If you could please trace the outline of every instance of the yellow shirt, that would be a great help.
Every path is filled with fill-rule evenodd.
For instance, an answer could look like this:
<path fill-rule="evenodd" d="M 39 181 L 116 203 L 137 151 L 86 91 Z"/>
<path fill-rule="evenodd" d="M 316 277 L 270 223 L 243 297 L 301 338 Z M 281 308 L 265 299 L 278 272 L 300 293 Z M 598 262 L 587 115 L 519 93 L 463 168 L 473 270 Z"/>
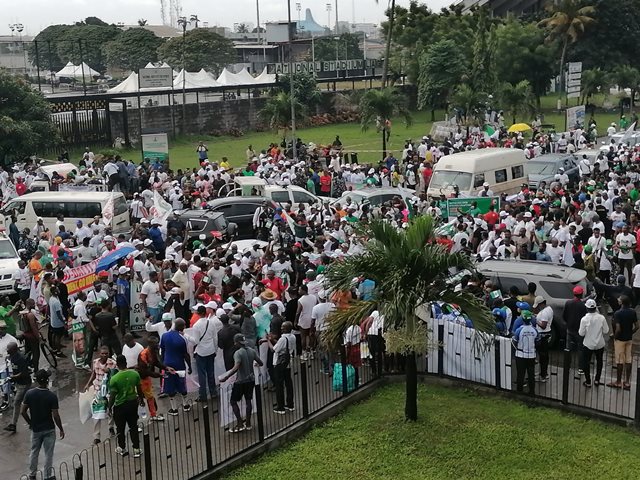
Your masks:
<path fill-rule="evenodd" d="M 225 161 L 222 161 L 219 166 L 223 169 L 226 170 L 230 169 L 231 167 L 229 163 Z"/>

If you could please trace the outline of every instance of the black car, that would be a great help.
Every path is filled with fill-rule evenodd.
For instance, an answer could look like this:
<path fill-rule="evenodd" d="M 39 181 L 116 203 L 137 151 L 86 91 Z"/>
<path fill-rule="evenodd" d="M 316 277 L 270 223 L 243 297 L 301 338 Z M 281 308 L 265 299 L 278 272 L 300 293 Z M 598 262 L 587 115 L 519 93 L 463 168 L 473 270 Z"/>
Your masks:
<path fill-rule="evenodd" d="M 236 223 L 230 223 L 222 213 L 206 210 L 179 210 L 174 211 L 185 224 L 188 230 L 188 240 L 198 240 L 200 235 L 205 234 L 205 242 L 209 242 L 217 236 L 212 232 L 220 232 L 221 237 L 218 239 L 224 241 L 229 241 L 235 238 L 237 227 Z"/>
<path fill-rule="evenodd" d="M 253 227 L 253 218 L 256 210 L 260 208 L 266 201 L 273 210 L 278 206 L 275 203 L 265 197 L 257 196 L 242 197 L 234 196 L 233 197 L 219 198 L 207 202 L 207 211 L 222 213 L 227 220 L 237 225 L 237 232 L 236 234 L 238 239 L 249 239 L 256 238 L 256 234 Z"/>

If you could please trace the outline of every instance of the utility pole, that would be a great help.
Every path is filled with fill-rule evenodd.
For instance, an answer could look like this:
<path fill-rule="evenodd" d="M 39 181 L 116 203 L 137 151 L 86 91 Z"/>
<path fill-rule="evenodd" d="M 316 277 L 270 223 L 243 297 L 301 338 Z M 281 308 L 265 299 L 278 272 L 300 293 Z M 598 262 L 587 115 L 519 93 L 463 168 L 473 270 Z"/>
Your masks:
<path fill-rule="evenodd" d="M 81 71 L 83 86 L 83 92 L 86 97 L 87 94 L 86 81 L 85 77 L 84 64 L 83 54 L 82 47 L 82 40 L 80 39 L 78 40 L 79 46 L 79 51 L 81 63 Z"/>
<path fill-rule="evenodd" d="M 296 145 L 297 141 L 296 130 L 295 104 L 294 87 L 293 56 L 293 50 L 292 46 L 293 36 L 293 32 L 291 26 L 291 0 L 287 0 L 288 12 L 288 39 L 289 53 L 288 57 L 289 73 L 291 116 L 292 144 L 292 152 L 293 160 L 297 160 L 297 150 Z"/>
<path fill-rule="evenodd" d="M 186 17 L 182 16 L 177 21 L 178 25 L 182 27 L 183 31 L 182 41 L 182 76 L 183 74 L 182 83 L 182 134 L 186 134 L 186 78 L 185 59 L 186 37 L 186 32 L 187 26 L 190 22 Z"/>
<path fill-rule="evenodd" d="M 338 17 L 338 0 L 335 0 L 335 32 L 337 36 L 339 34 Z"/>

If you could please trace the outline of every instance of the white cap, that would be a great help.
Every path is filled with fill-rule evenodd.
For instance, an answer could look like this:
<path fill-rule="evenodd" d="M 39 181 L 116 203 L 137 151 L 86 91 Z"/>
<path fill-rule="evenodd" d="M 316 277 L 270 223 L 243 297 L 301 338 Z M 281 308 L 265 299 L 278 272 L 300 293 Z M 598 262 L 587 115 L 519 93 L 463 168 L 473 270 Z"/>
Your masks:
<path fill-rule="evenodd" d="M 178 287 L 174 287 L 168 292 L 173 295 L 179 294 L 181 293 L 181 289 Z"/>
<path fill-rule="evenodd" d="M 104 243 L 105 242 L 114 242 L 115 240 L 113 236 L 108 235 L 103 238 Z"/>
<path fill-rule="evenodd" d="M 239 253 L 238 253 L 234 255 L 234 259 L 239 260 L 243 259 L 242 258 L 242 255 Z"/>
<path fill-rule="evenodd" d="M 131 270 L 129 268 L 125 266 L 121 266 L 118 270 L 118 273 L 122 275 L 127 273 Z"/>
<path fill-rule="evenodd" d="M 171 244 L 172 249 L 173 247 L 174 249 L 179 247 L 182 246 L 182 243 L 175 241 Z"/>
<path fill-rule="evenodd" d="M 209 309 L 217 310 L 218 306 L 217 302 L 213 301 L 209 301 L 205 306 L 208 310 Z"/>
<path fill-rule="evenodd" d="M 199 307 L 203 307 L 204 305 L 202 303 L 198 303 L 192 307 L 191 306 L 191 310 L 196 311 Z"/>
<path fill-rule="evenodd" d="M 326 299 L 327 294 L 325 290 L 320 290 L 317 295 L 320 299 Z"/>
<path fill-rule="evenodd" d="M 595 300 L 593 299 L 588 299 L 585 303 L 586 308 L 590 309 L 594 309 L 597 308 L 597 305 Z"/>
<path fill-rule="evenodd" d="M 182 259 L 179 264 L 182 265 L 188 265 L 189 263 L 186 259 Z"/>
<path fill-rule="evenodd" d="M 222 305 L 222 309 L 226 311 L 229 310 L 229 311 L 234 309 L 233 305 L 229 302 L 226 302 Z"/>
<path fill-rule="evenodd" d="M 488 182 L 484 182 L 483 185 L 483 187 L 489 187 L 490 185 Z"/>
<path fill-rule="evenodd" d="M 174 319 L 173 314 L 169 312 L 166 312 L 162 314 L 162 321 L 173 321 Z"/>
<path fill-rule="evenodd" d="M 138 239 L 134 239 L 132 242 L 132 244 L 134 247 L 139 245 L 143 245 L 143 243 L 142 241 Z"/>
<path fill-rule="evenodd" d="M 151 239 L 145 239 L 143 243 L 145 246 L 149 246 L 153 243 Z"/>
<path fill-rule="evenodd" d="M 370 168 L 368 172 L 368 174 L 374 174 L 375 172 L 376 171 L 372 168 Z"/>
<path fill-rule="evenodd" d="M 135 250 L 130 254 L 132 258 L 137 258 L 140 254 L 141 256 L 142 252 L 138 250 Z"/>
<path fill-rule="evenodd" d="M 532 216 L 531 212 L 525 212 L 524 215 L 525 218 L 531 218 Z"/>

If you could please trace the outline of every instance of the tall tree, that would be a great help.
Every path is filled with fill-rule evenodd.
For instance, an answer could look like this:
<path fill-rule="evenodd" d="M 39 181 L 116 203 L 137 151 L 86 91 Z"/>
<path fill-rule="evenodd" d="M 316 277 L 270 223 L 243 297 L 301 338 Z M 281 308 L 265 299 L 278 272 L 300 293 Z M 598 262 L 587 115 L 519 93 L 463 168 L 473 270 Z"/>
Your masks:
<path fill-rule="evenodd" d="M 512 119 L 514 125 L 518 116 L 521 116 L 527 119 L 531 118 L 535 112 L 534 97 L 530 84 L 527 80 L 523 80 L 515 84 L 507 82 L 503 83 L 500 89 L 498 97 L 501 106 Z"/>
<path fill-rule="evenodd" d="M 391 50 L 391 46 L 393 37 L 395 17 L 396 5 L 396 0 L 390 0 L 390 7 L 387 11 L 388 20 L 386 29 L 387 31 L 386 39 L 385 52 L 383 63 L 383 68 L 381 82 L 384 89 L 387 85 L 387 81 L 389 66 Z M 379 0 L 376 0 L 376 3 L 379 3 Z"/>
<path fill-rule="evenodd" d="M 595 68 L 582 71 L 581 86 L 582 89 L 581 94 L 581 103 L 586 103 L 590 97 L 602 91 L 607 97 L 609 87 L 611 83 L 611 75 L 600 68 Z"/>
<path fill-rule="evenodd" d="M 35 91 L 23 80 L 0 71 L 0 125 L 0 162 L 4 165 L 22 161 L 24 157 L 36 154 L 43 154 L 46 149 L 54 147 L 60 138 L 56 127 L 52 121 L 50 113 L 50 104 L 42 95 Z"/>
<path fill-rule="evenodd" d="M 612 73 L 612 78 L 616 84 L 621 89 L 630 89 L 630 105 L 631 111 L 633 111 L 635 94 L 640 87 L 640 72 L 637 68 L 626 65 L 620 65 Z"/>
<path fill-rule="evenodd" d="M 59 56 L 65 63 L 70 61 L 77 65 L 83 62 L 87 63 L 90 67 L 102 73 L 106 71 L 107 62 L 104 53 L 104 45 L 111 41 L 115 40 L 122 32 L 120 29 L 113 25 L 104 26 L 100 25 L 89 24 L 83 25 L 75 26 L 65 31 L 64 35 L 58 39 L 56 47 Z"/>
<path fill-rule="evenodd" d="M 186 32 L 184 43 L 184 66 L 187 71 L 197 71 L 203 68 L 218 73 L 227 65 L 235 62 L 236 56 L 232 41 L 208 29 L 198 28 Z M 158 50 L 159 59 L 174 66 L 183 66 L 183 36 L 168 39 Z"/>
<path fill-rule="evenodd" d="M 156 62 L 158 58 L 158 49 L 163 42 L 163 40 L 155 35 L 152 31 L 144 28 L 131 28 L 124 31 L 113 41 L 106 44 L 104 48 L 108 64 L 115 67 L 125 70 L 137 70 L 143 67 L 149 62 Z"/>
<path fill-rule="evenodd" d="M 461 253 L 450 253 L 443 245 L 436 243 L 435 222 L 431 216 L 420 216 L 410 223 L 407 229 L 398 229 L 387 223 L 380 221 L 373 221 L 365 231 L 367 239 L 363 254 L 346 257 L 343 261 L 334 263 L 327 271 L 327 280 L 331 289 L 337 291 L 349 291 L 354 276 L 375 281 L 375 292 L 371 301 L 357 300 L 351 301 L 346 308 L 335 311 L 328 319 L 328 328 L 325 334 L 329 343 L 335 345 L 339 343 L 346 328 L 352 325 L 358 325 L 376 309 L 384 319 L 384 330 L 387 341 L 387 351 L 404 355 L 406 359 L 405 419 L 416 422 L 418 416 L 417 403 L 417 373 L 416 356 L 427 351 L 429 343 L 427 330 L 421 318 L 421 310 L 430 309 L 430 302 L 441 301 L 457 305 L 473 319 L 474 328 L 480 332 L 495 332 L 495 325 L 491 313 L 477 298 L 467 291 L 455 292 L 450 286 L 452 270 L 474 270 L 470 257 Z M 480 346 L 487 345 L 493 339 L 488 335 L 477 334 L 475 338 Z"/>
<path fill-rule="evenodd" d="M 64 37 L 67 31 L 76 27 L 69 25 L 50 25 L 38 33 L 28 47 L 28 56 L 33 65 L 39 65 L 41 70 L 46 70 L 57 71 L 63 68 L 67 61 L 60 58 L 57 48 L 58 44 Z M 37 56 L 36 53 L 36 44 L 37 46 Z"/>
<path fill-rule="evenodd" d="M 297 101 L 306 106 L 306 108 L 310 111 L 322 101 L 322 95 L 317 85 L 315 77 L 310 73 L 302 73 L 293 75 L 294 83 L 294 95 Z M 279 77 L 280 90 L 284 92 L 290 92 L 290 88 L 289 84 L 290 78 L 288 75 L 283 75 Z"/>
<path fill-rule="evenodd" d="M 461 81 L 463 75 L 467 70 L 465 57 L 453 40 L 442 40 L 433 44 L 420 56 L 418 82 L 418 109 L 424 109 L 430 106 L 432 114 L 432 120 L 435 120 L 435 108 L 444 107 L 451 93 Z"/>
<path fill-rule="evenodd" d="M 587 26 L 595 22 L 593 16 L 595 13 L 595 8 L 589 5 L 583 6 L 582 0 L 562 0 L 559 2 L 550 2 L 546 5 L 549 16 L 540 21 L 538 25 L 547 30 L 547 42 L 560 42 L 561 53 L 559 66 L 560 92 L 565 92 L 564 77 L 564 68 L 566 59 L 567 49 L 569 45 L 575 43 L 584 31 Z"/>
<path fill-rule="evenodd" d="M 368 129 L 372 124 L 376 124 L 382 134 L 382 144 L 383 158 L 386 157 L 387 147 L 388 124 L 392 117 L 397 116 L 402 116 L 407 126 L 412 123 L 412 116 L 407 104 L 406 96 L 398 90 L 392 87 L 388 87 L 380 90 L 368 90 L 361 96 L 359 104 L 361 119 L 361 126 L 363 131 Z"/>
<path fill-rule="evenodd" d="M 501 25 L 496 28 L 495 69 L 496 77 L 503 81 L 515 84 L 522 80 L 528 80 L 535 96 L 537 105 L 540 106 L 540 97 L 546 94 L 550 80 L 556 73 L 553 63 L 554 52 L 550 46 L 544 42 L 544 31 L 531 23 L 524 23 L 510 17 Z"/>
<path fill-rule="evenodd" d="M 487 92 L 492 92 L 496 82 L 495 75 L 494 54 L 495 30 L 492 28 L 486 8 L 479 8 L 478 17 L 475 29 L 470 83 L 475 90 Z"/>
<path fill-rule="evenodd" d="M 285 133 L 291 130 L 291 95 L 287 92 L 281 91 L 269 98 L 259 113 L 259 116 L 268 123 L 270 128 L 277 130 L 283 129 Z M 296 113 L 296 121 L 302 121 L 307 115 L 308 111 L 305 105 L 298 101 L 294 96 L 294 105 Z"/>
<path fill-rule="evenodd" d="M 359 46 L 360 39 L 357 35 L 349 33 L 343 33 L 338 37 L 327 37 L 321 38 L 315 41 L 314 52 L 316 61 L 329 61 L 338 60 L 359 59 L 363 59 L 363 53 Z M 311 60 L 311 54 L 308 54 L 308 60 Z"/>

